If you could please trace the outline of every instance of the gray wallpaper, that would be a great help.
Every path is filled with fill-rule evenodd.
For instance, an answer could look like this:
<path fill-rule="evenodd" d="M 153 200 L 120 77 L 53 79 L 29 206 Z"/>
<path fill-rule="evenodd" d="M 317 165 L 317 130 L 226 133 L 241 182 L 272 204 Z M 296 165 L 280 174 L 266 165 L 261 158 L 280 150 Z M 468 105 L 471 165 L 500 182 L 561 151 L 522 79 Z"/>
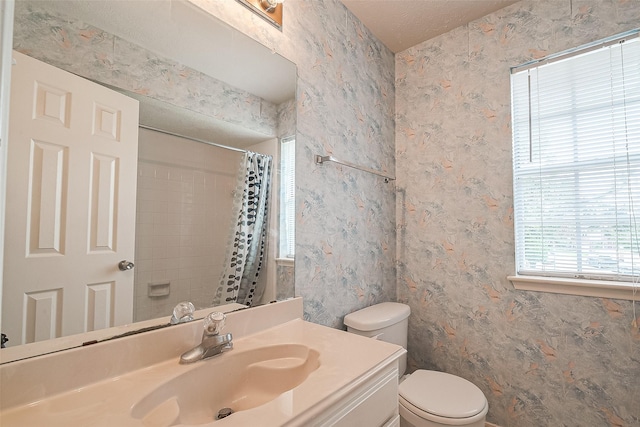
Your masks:
<path fill-rule="evenodd" d="M 503 426 L 640 426 L 640 332 L 632 326 L 633 314 L 631 301 L 516 291 L 506 277 L 515 272 L 514 257 L 509 67 L 637 27 L 640 22 L 640 0 L 530 0 L 520 2 L 396 55 L 396 150 L 398 181 L 398 299 L 411 305 L 409 355 L 411 367 L 442 370 L 465 377 L 479 386 L 490 401 L 488 420 Z"/>

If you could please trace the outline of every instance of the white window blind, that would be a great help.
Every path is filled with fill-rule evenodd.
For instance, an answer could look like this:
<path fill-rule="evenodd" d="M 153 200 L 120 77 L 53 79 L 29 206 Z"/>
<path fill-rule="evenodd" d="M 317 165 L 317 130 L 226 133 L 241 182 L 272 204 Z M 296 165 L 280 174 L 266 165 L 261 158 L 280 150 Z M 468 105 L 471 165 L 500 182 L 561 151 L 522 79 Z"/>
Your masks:
<path fill-rule="evenodd" d="M 281 184 L 280 233 L 280 258 L 294 258 L 295 252 L 295 137 L 289 137 L 283 139 L 281 143 Z"/>
<path fill-rule="evenodd" d="M 616 39 L 612 39 L 512 69 L 512 102 L 515 229 L 517 274 L 637 282 L 640 273 L 639 232 L 636 216 L 640 213 L 640 43 L 636 30 Z"/>

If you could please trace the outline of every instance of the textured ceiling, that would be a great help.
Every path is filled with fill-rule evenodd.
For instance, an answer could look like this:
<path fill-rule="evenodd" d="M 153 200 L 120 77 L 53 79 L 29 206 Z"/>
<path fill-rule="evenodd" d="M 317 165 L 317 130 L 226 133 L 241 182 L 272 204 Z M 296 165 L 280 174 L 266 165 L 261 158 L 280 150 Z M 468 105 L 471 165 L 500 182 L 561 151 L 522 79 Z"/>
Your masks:
<path fill-rule="evenodd" d="M 518 0 L 342 0 L 343 4 L 380 40 L 395 54 L 424 41 L 437 36 L 516 2 Z"/>

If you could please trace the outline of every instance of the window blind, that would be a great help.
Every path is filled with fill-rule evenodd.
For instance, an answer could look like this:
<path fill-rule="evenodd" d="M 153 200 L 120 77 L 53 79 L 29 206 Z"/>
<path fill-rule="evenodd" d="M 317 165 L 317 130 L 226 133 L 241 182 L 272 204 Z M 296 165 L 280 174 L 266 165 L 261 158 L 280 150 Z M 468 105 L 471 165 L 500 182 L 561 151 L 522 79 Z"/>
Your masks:
<path fill-rule="evenodd" d="M 512 103 L 515 233 L 517 274 L 625 281 L 637 281 L 640 270 L 640 239 L 637 218 L 640 213 L 640 40 L 636 31 L 624 37 L 596 44 L 511 70 Z"/>
<path fill-rule="evenodd" d="M 280 231 L 280 258 L 293 258 L 295 254 L 295 137 L 289 137 L 283 139 L 281 143 L 281 208 Z"/>

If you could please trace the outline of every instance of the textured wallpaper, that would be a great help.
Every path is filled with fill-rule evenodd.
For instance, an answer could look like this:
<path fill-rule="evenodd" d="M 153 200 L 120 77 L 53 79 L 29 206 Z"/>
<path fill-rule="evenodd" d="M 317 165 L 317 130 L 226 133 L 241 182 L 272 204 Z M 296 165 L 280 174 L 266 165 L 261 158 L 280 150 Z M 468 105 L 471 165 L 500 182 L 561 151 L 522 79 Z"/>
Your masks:
<path fill-rule="evenodd" d="M 533 0 L 520 2 L 396 55 L 396 153 L 398 180 L 397 208 L 398 230 L 398 299 L 411 305 L 409 349 L 410 367 L 442 370 L 465 377 L 479 386 L 490 401 L 488 420 L 503 426 L 640 426 L 640 332 L 631 326 L 633 315 L 630 301 L 516 291 L 506 277 L 514 272 L 514 256 L 509 67 L 637 27 L 640 23 L 640 0 Z"/>

